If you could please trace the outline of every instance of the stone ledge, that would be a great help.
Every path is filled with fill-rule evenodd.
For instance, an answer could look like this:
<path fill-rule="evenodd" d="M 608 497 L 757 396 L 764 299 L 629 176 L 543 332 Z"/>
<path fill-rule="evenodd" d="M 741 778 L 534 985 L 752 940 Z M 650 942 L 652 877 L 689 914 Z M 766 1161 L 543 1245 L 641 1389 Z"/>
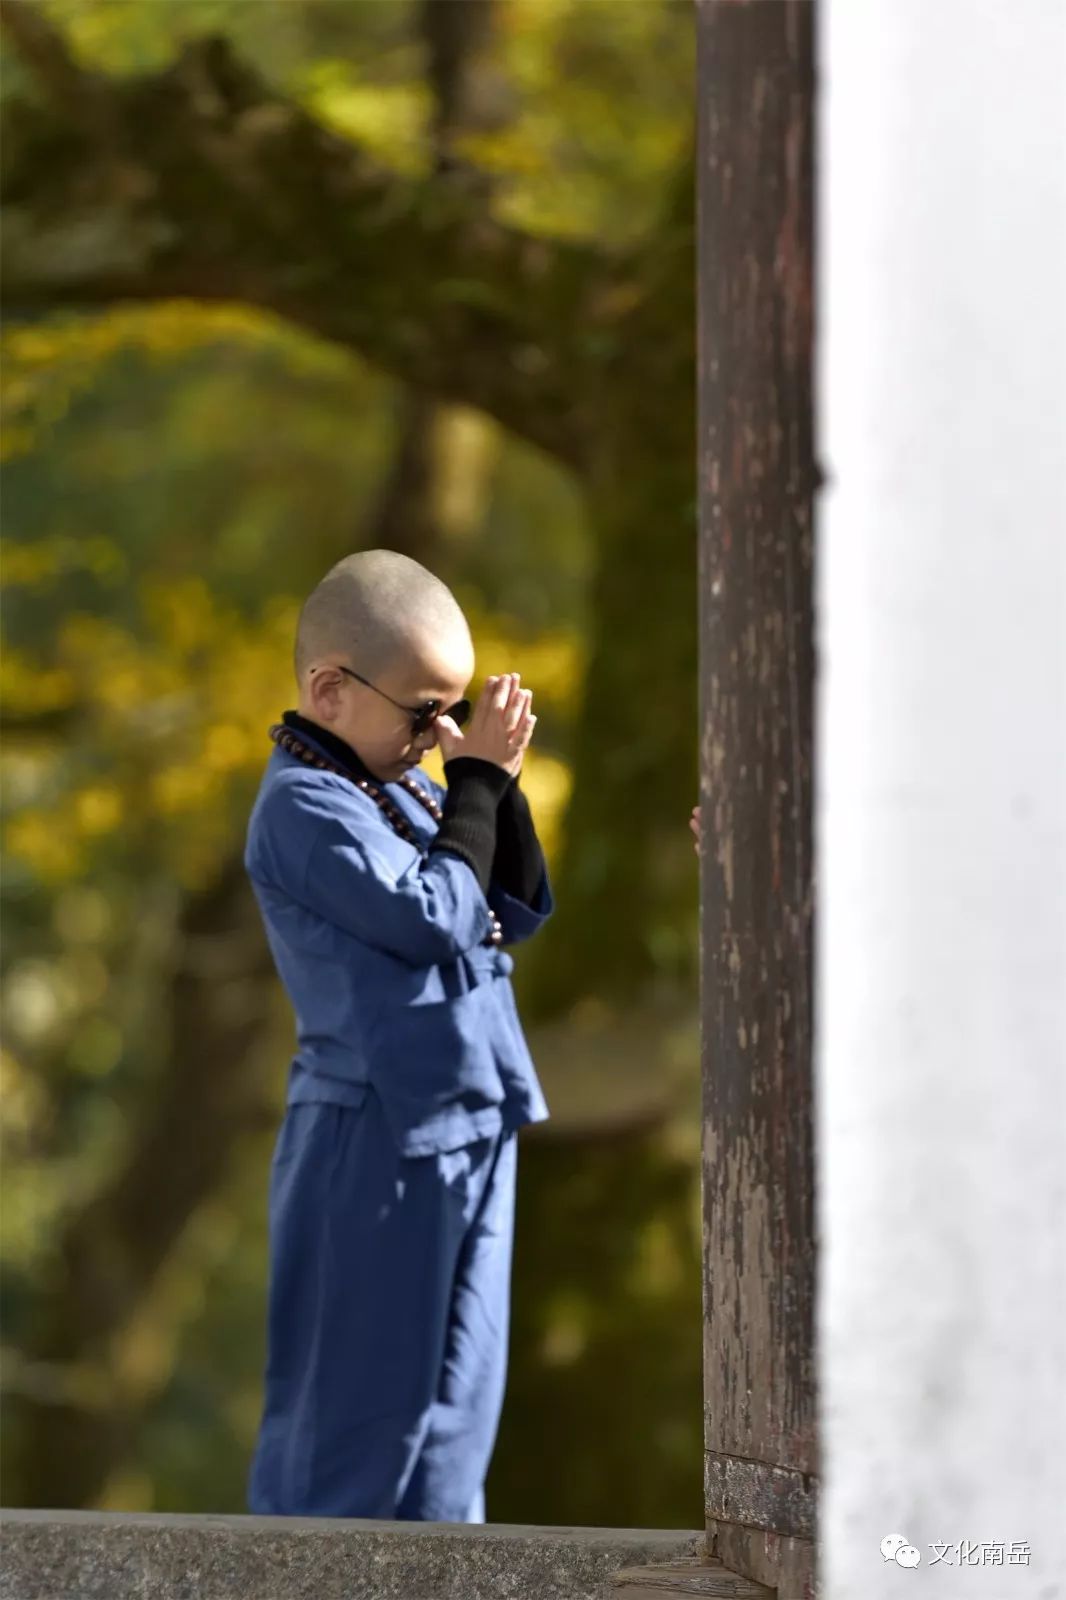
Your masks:
<path fill-rule="evenodd" d="M 602 1600 L 615 1571 L 698 1556 L 703 1546 L 702 1531 L 380 1521 L 356 1519 L 290 1518 L 13 1510 L 0 1512 L 0 1596 L 5 1600 L 281 1600 Z"/>

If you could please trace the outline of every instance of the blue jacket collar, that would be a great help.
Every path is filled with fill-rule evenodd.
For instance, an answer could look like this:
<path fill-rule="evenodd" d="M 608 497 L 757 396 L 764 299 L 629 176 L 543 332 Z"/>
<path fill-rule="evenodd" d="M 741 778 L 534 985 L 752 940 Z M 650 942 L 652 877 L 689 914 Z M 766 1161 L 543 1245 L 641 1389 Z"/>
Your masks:
<path fill-rule="evenodd" d="M 323 753 L 330 756 L 354 776 L 360 777 L 383 787 L 383 781 L 368 768 L 351 745 L 334 733 L 302 715 L 297 710 L 285 710 L 282 716 L 283 723 L 319 746 Z"/>

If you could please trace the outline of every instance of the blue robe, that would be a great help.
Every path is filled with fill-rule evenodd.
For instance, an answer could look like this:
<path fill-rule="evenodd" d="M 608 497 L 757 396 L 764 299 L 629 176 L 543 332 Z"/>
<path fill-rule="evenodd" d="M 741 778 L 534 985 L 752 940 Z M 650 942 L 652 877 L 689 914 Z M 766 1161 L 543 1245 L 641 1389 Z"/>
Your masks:
<path fill-rule="evenodd" d="M 554 908 L 546 869 L 530 906 L 491 884 L 486 896 L 467 862 L 443 849 L 421 861 L 417 848 L 396 834 L 372 800 L 345 779 L 275 747 L 250 816 L 244 857 L 272 953 L 296 1017 L 297 1047 L 269 1180 L 270 1267 L 264 1409 L 247 1493 L 255 1513 L 477 1522 L 485 1519 L 484 1486 L 505 1390 L 518 1127 L 547 1119 L 548 1111 L 516 1011 L 508 950 L 480 943 L 498 915 L 506 945 L 530 938 Z M 438 824 L 399 784 L 383 785 L 426 847 Z M 446 791 L 420 771 L 414 778 L 442 802 Z"/>

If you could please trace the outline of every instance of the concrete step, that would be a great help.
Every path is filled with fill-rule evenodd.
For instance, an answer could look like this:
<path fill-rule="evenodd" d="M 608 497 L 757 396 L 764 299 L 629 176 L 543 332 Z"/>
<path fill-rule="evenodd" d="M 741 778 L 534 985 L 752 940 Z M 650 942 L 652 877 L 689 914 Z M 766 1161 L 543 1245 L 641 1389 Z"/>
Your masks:
<path fill-rule="evenodd" d="M 697 1556 L 703 1541 L 702 1531 L 285 1518 L 13 1510 L 0 1512 L 0 1597 L 4 1600 L 270 1600 L 605 1600 L 611 1575 L 622 1569 L 651 1568 Z"/>

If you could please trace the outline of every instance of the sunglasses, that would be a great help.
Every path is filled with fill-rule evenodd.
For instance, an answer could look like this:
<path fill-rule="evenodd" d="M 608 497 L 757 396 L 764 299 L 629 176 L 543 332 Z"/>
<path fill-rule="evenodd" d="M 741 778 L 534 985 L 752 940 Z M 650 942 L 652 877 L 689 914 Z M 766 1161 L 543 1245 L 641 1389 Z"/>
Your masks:
<path fill-rule="evenodd" d="M 412 718 L 412 735 L 418 735 L 426 731 L 442 712 L 442 702 L 437 699 L 427 700 L 421 707 L 409 707 L 395 700 L 365 678 L 345 666 L 337 664 L 337 669 L 380 694 Z M 462 726 L 469 716 L 472 702 L 464 698 L 457 702 L 445 712 L 458 726 Z"/>

